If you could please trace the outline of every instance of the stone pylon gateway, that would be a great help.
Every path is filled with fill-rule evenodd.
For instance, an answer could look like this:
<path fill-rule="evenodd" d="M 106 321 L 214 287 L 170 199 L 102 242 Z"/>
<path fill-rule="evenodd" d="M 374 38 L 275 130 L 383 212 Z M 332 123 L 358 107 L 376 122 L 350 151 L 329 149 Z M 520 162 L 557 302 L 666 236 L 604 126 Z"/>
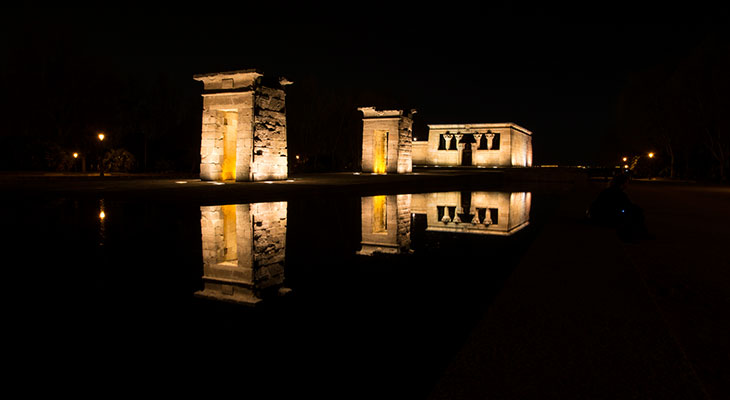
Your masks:
<path fill-rule="evenodd" d="M 265 79 L 263 74 L 255 69 L 194 75 L 194 79 L 204 83 L 200 174 L 201 180 L 224 180 L 247 181 L 279 180 L 288 178 L 286 116 L 284 87 L 292 83 L 284 78 L 276 80 Z"/>
<path fill-rule="evenodd" d="M 373 107 L 361 107 L 357 109 L 363 113 L 362 172 L 366 172 L 383 174 L 388 173 L 412 173 L 412 128 L 414 109 L 407 112 L 400 110 L 378 110 Z"/>

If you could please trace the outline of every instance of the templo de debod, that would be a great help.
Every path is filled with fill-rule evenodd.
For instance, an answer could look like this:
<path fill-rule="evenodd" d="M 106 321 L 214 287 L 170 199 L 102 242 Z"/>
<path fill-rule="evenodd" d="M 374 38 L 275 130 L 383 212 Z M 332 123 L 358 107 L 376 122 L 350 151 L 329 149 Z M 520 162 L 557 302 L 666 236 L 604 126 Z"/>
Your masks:
<path fill-rule="evenodd" d="M 493 167 L 532 167 L 532 132 L 513 123 L 476 123 L 474 124 L 452 124 L 428 125 L 429 132 L 427 141 L 413 141 L 412 146 L 412 161 L 414 165 L 435 166 L 470 166 Z"/>
<path fill-rule="evenodd" d="M 357 109 L 363 113 L 362 171 L 379 174 L 392 173 L 412 173 L 412 128 L 414 109 L 407 112 L 400 110 L 378 110 L 373 107 L 361 107 Z"/>
<path fill-rule="evenodd" d="M 277 180 L 286 179 L 288 175 L 287 154 L 287 140 L 284 86 L 292 83 L 284 78 L 274 79 L 266 79 L 263 74 L 253 69 L 195 75 L 194 79 L 204 83 L 203 100 L 200 176 L 202 180 L 224 180 L 247 181 Z"/>

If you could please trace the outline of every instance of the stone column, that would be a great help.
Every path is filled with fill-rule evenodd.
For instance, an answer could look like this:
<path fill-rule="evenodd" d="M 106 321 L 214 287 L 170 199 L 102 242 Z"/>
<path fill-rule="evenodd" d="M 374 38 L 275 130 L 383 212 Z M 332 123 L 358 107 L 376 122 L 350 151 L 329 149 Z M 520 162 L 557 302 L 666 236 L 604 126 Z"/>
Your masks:
<path fill-rule="evenodd" d="M 493 140 L 495 136 L 495 134 L 490 132 L 485 134 L 487 139 L 487 147 L 488 149 L 492 149 L 493 144 Z"/>

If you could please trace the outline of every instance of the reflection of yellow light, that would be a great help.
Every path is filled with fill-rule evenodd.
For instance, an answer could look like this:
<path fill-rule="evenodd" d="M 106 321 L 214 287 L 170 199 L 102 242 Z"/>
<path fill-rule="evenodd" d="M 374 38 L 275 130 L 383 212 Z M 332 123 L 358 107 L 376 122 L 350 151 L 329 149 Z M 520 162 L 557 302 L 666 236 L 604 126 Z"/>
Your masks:
<path fill-rule="evenodd" d="M 105 136 L 103 133 L 99 133 L 98 136 L 99 140 L 102 141 L 104 140 Z"/>
<path fill-rule="evenodd" d="M 73 153 L 73 158 L 78 158 L 78 153 L 76 152 Z"/>
<path fill-rule="evenodd" d="M 105 218 L 105 212 L 102 210 L 99 215 L 100 220 L 102 220 L 102 222 Z"/>
<path fill-rule="evenodd" d="M 648 153 L 648 157 L 651 158 L 655 157 L 654 156 L 654 154 L 655 153 L 652 152 Z"/>
<path fill-rule="evenodd" d="M 627 157 L 623 157 L 622 160 L 622 161 L 626 162 L 627 161 Z"/>
<path fill-rule="evenodd" d="M 372 231 L 374 233 L 387 233 L 387 199 L 385 195 L 375 196 L 373 198 Z"/>

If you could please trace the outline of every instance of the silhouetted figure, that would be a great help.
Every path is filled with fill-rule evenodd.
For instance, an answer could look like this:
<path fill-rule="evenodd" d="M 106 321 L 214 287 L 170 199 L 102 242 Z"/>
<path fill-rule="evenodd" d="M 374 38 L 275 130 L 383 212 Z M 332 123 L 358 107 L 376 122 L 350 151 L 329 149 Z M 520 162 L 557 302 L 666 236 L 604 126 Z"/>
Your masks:
<path fill-rule="evenodd" d="M 632 241 L 640 239 L 652 238 L 645 226 L 643 210 L 638 206 L 630 201 L 629 197 L 624 191 L 629 179 L 627 175 L 620 174 L 613 178 L 608 188 L 604 189 L 598 196 L 590 206 L 587 212 L 589 220 L 597 224 L 616 228 L 620 238 L 625 241 Z"/>

